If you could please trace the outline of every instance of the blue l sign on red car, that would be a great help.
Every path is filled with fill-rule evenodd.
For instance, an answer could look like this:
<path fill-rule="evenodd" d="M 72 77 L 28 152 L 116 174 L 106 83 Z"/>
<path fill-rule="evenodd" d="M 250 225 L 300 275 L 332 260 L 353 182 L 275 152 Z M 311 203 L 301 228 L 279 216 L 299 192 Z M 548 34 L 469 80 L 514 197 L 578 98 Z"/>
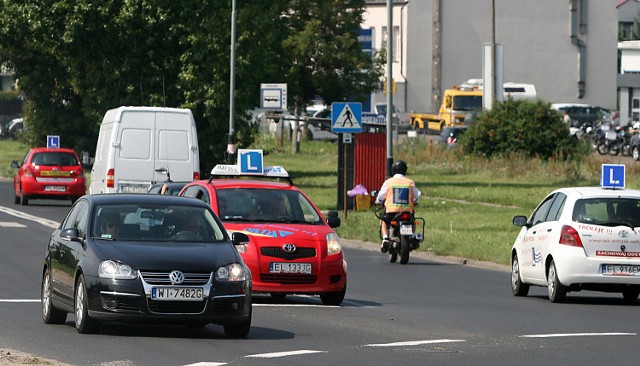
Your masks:
<path fill-rule="evenodd" d="M 263 151 L 259 150 L 239 149 L 238 152 L 240 171 L 241 174 L 254 175 L 263 175 Z"/>
<path fill-rule="evenodd" d="M 625 165 L 613 164 L 602 164 L 601 180 L 600 184 L 601 188 L 618 189 L 625 189 Z"/>

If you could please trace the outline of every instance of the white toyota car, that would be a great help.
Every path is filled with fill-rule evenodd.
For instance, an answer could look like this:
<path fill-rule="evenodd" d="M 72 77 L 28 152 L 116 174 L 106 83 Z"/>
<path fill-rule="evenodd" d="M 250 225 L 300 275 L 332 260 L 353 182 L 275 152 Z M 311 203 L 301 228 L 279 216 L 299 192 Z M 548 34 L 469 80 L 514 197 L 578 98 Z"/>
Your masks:
<path fill-rule="evenodd" d="M 626 303 L 635 304 L 640 293 L 640 191 L 627 189 L 606 189 L 594 187 L 576 187 L 558 189 L 550 193 L 536 208 L 529 219 L 525 216 L 515 216 L 512 224 L 522 227 L 511 249 L 512 291 L 515 296 L 526 296 L 531 285 L 548 287 L 549 300 L 553 302 L 563 302 L 568 292 L 585 290 L 621 293 Z"/>

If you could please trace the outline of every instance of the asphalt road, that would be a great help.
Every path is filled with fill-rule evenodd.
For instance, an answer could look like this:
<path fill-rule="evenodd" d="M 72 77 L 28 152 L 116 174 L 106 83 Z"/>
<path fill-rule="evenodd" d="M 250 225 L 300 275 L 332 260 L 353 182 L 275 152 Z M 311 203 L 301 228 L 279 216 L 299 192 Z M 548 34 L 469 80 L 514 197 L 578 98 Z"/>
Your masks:
<path fill-rule="evenodd" d="M 69 315 L 65 325 L 45 325 L 41 318 L 39 298 L 40 277 L 47 239 L 56 223 L 63 219 L 70 206 L 67 202 L 36 200 L 27 207 L 14 205 L 9 182 L 0 182 L 0 278 L 4 279 L 0 284 L 0 346 L 75 365 L 277 365 L 292 364 L 319 365 L 511 365 L 569 365 L 634 363 L 640 356 L 637 315 L 639 305 L 629 306 L 623 304 L 621 295 L 586 292 L 569 294 L 566 304 L 553 304 L 547 301 L 545 288 L 532 288 L 529 298 L 517 298 L 511 295 L 509 269 L 475 263 L 413 255 L 408 265 L 389 264 L 386 256 L 378 252 L 377 244 L 345 241 L 345 252 L 349 263 L 348 290 L 342 307 L 323 306 L 317 297 L 291 296 L 279 302 L 267 296 L 254 296 L 253 328 L 247 340 L 225 340 L 221 326 L 210 325 L 202 329 L 179 327 L 108 324 L 97 335 L 79 335 L 73 327 L 73 316 Z"/>

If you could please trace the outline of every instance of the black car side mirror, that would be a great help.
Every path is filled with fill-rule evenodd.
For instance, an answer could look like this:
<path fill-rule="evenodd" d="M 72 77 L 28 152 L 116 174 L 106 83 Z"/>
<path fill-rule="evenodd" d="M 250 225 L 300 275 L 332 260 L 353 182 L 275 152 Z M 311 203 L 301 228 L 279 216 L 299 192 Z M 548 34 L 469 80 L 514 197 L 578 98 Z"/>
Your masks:
<path fill-rule="evenodd" d="M 249 237 L 245 233 L 235 232 L 231 234 L 231 238 L 232 244 L 236 246 L 239 245 L 244 245 L 249 243 Z"/>
<path fill-rule="evenodd" d="M 11 167 L 14 168 L 18 169 L 19 167 L 19 165 L 17 161 L 15 160 L 11 162 Z"/>
<path fill-rule="evenodd" d="M 81 238 L 80 238 L 78 229 L 74 228 L 69 228 L 62 230 L 62 231 L 60 235 L 61 239 L 69 241 L 81 242 Z"/>
<path fill-rule="evenodd" d="M 522 227 L 527 225 L 527 220 L 526 216 L 515 216 L 513 219 L 513 225 L 515 226 Z"/>

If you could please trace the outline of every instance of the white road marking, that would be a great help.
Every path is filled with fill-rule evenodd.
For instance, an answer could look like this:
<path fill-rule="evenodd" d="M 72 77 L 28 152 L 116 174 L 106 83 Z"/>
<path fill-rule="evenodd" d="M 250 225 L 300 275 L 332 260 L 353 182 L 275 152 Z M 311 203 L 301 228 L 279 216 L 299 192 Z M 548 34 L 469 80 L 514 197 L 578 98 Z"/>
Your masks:
<path fill-rule="evenodd" d="M 227 363 L 213 362 L 200 362 L 196 363 L 184 365 L 182 366 L 216 366 L 227 365 Z"/>
<path fill-rule="evenodd" d="M 6 302 L 7 303 L 39 303 L 42 301 L 39 299 L 0 299 L 0 303 Z"/>
<path fill-rule="evenodd" d="M 0 212 L 3 212 L 13 216 L 32 221 L 36 222 L 48 227 L 55 229 L 61 224 L 57 222 L 52 220 L 51 220 L 35 216 L 16 210 L 6 207 L 0 205 Z"/>
<path fill-rule="evenodd" d="M 0 227 L 4 227 L 9 228 L 11 227 L 16 228 L 20 228 L 25 227 L 27 226 L 16 222 L 0 222 Z"/>
<path fill-rule="evenodd" d="M 574 337 L 597 336 L 637 336 L 637 333 L 622 333 L 612 332 L 610 333 L 569 333 L 547 334 L 521 335 L 520 338 L 544 338 L 565 337 Z"/>
<path fill-rule="evenodd" d="M 316 304 L 263 304 L 253 303 L 252 306 L 257 307 L 308 307 L 329 308 L 342 308 L 339 306 L 328 305 Z"/>
<path fill-rule="evenodd" d="M 439 339 L 441 340 L 428 340 L 414 341 L 396 342 L 392 343 L 374 344 L 366 344 L 365 347 L 390 347 L 409 346 L 413 346 L 425 344 L 451 343 L 454 342 L 466 342 L 464 340 Z"/>
<path fill-rule="evenodd" d="M 244 357 L 251 358 L 275 358 L 291 356 L 296 355 L 310 354 L 319 353 L 328 353 L 327 351 L 307 350 L 297 350 L 299 351 L 276 352 L 259 354 L 249 355 L 248 355 Z"/>

